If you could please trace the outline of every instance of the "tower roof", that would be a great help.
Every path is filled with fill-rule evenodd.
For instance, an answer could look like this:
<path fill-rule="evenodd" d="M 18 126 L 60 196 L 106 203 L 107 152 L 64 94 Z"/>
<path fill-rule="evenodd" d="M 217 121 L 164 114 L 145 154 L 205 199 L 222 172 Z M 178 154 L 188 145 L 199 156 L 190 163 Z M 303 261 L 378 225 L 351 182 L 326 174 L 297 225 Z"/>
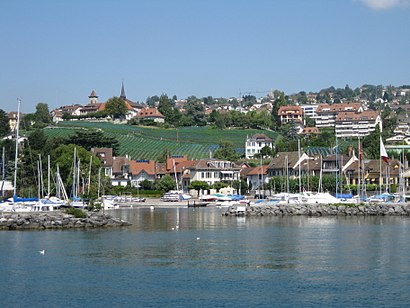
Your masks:
<path fill-rule="evenodd" d="M 98 96 L 95 91 L 96 90 L 92 90 L 91 95 L 90 93 L 89 98 L 98 98 Z"/>
<path fill-rule="evenodd" d="M 124 101 L 126 98 L 124 87 L 124 83 L 122 82 L 121 92 L 120 97 L 120 99 L 121 97 Z"/>

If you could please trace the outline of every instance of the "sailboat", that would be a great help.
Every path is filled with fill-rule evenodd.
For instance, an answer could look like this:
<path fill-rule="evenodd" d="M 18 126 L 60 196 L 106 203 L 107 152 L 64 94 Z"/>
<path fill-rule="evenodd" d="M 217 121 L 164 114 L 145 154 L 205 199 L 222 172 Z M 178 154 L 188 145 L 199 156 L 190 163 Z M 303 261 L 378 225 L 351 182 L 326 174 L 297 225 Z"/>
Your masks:
<path fill-rule="evenodd" d="M 72 194 L 72 199 L 69 203 L 69 206 L 77 208 L 84 208 L 88 207 L 88 205 L 83 199 L 78 196 L 79 192 L 80 182 L 80 161 L 79 157 L 77 160 L 77 155 L 76 148 L 74 148 L 73 165 L 73 173 Z"/>
<path fill-rule="evenodd" d="M 35 210 L 42 210 L 43 208 L 39 203 L 39 198 L 22 198 L 17 195 L 17 180 L 18 164 L 19 152 L 18 154 L 20 137 L 19 135 L 20 117 L 20 113 L 21 101 L 22 100 L 18 99 L 17 122 L 16 123 L 15 149 L 14 172 L 13 193 L 13 197 L 7 202 L 0 204 L 0 211 L 11 212 L 29 212 Z"/>

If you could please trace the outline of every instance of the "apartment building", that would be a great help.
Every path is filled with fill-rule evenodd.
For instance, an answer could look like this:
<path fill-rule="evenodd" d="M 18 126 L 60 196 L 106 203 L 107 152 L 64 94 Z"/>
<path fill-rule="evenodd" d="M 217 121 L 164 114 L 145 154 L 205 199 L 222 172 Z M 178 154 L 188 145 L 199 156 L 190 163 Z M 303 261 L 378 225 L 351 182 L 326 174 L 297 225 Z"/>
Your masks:
<path fill-rule="evenodd" d="M 316 110 L 316 115 L 315 119 L 316 123 L 316 127 L 320 128 L 329 127 L 335 127 L 336 118 L 339 113 L 342 112 L 360 113 L 363 112 L 363 106 L 359 103 L 339 103 L 331 105 L 325 104 L 319 104 Z"/>
<path fill-rule="evenodd" d="M 368 135 L 375 130 L 377 125 L 382 129 L 382 121 L 379 112 L 371 110 L 367 110 L 360 113 L 348 112 L 340 112 L 337 116 L 335 120 L 335 129 L 336 137 L 341 138 L 362 137 Z"/>

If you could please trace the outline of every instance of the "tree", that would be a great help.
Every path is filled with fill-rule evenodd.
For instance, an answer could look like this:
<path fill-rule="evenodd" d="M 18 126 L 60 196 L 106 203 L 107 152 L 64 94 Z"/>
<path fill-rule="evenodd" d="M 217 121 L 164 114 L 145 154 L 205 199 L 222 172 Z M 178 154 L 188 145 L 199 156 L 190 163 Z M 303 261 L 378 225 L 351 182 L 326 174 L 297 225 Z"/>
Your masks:
<path fill-rule="evenodd" d="M 311 117 L 307 116 L 305 118 L 305 127 L 315 127 L 316 123 L 315 124 L 315 119 Z"/>
<path fill-rule="evenodd" d="M 0 109 L 0 138 L 4 137 L 10 134 L 10 126 L 7 114 L 6 113 L 4 110 Z"/>
<path fill-rule="evenodd" d="M 237 161 L 240 157 L 233 147 L 233 143 L 228 141 L 224 141 L 219 144 L 219 148 L 215 151 L 214 156 L 216 158 L 221 159 L 225 159 L 231 161 Z"/>
<path fill-rule="evenodd" d="M 250 126 L 252 128 L 268 128 L 272 126 L 272 117 L 267 111 L 263 110 L 261 111 L 252 111 L 247 113 L 247 116 L 249 120 Z"/>
<path fill-rule="evenodd" d="M 263 157 L 268 157 L 272 156 L 273 152 L 271 147 L 267 146 L 264 146 L 260 151 L 258 155 L 260 157 L 265 158 Z"/>
<path fill-rule="evenodd" d="M 158 157 L 157 162 L 160 163 L 165 163 L 167 159 L 171 154 L 170 150 L 167 148 L 163 150 L 162 154 Z"/>
<path fill-rule="evenodd" d="M 36 111 L 34 114 L 34 123 L 35 121 L 34 127 L 37 128 L 42 128 L 48 125 L 52 122 L 52 118 L 50 115 L 49 109 L 47 104 L 43 103 L 38 103 L 36 106 Z"/>
<path fill-rule="evenodd" d="M 166 94 L 162 94 L 159 99 L 158 110 L 165 118 L 165 121 L 168 123 L 173 122 L 169 120 L 172 120 L 174 112 L 173 111 L 173 107 L 167 95 Z"/>
<path fill-rule="evenodd" d="M 36 151 L 41 154 L 44 147 L 47 142 L 47 137 L 42 129 L 37 129 L 29 135 L 28 140 L 29 145 L 31 148 L 31 149 Z"/>
<path fill-rule="evenodd" d="M 207 182 L 203 181 L 192 181 L 188 188 L 196 190 L 198 193 L 198 197 L 199 195 L 201 190 L 205 190 L 209 189 L 209 184 Z"/>
<path fill-rule="evenodd" d="M 142 180 L 144 181 L 139 182 L 139 185 L 142 190 L 153 190 L 154 188 L 154 183 L 151 181 L 147 179 Z"/>
<path fill-rule="evenodd" d="M 176 184 L 174 179 L 169 175 L 166 175 L 160 179 L 156 184 L 156 188 L 161 191 L 166 192 L 176 189 Z"/>
<path fill-rule="evenodd" d="M 76 148 L 77 157 L 80 161 L 80 176 L 83 182 L 87 180 L 89 172 L 90 158 L 92 156 L 90 152 L 80 146 L 72 144 L 68 145 L 62 145 L 55 149 L 51 154 L 51 161 L 54 168 L 57 164 L 59 166 L 60 174 L 62 179 L 65 180 L 65 186 L 68 193 L 71 186 L 72 186 L 73 171 L 73 164 L 74 148 Z M 92 179 L 91 177 L 92 190 L 95 192 L 98 187 L 98 182 L 97 178 L 99 169 L 101 165 L 101 161 L 97 157 L 93 156 L 92 158 L 91 173 Z"/>
<path fill-rule="evenodd" d="M 151 107 L 155 107 L 158 103 L 159 101 L 159 97 L 157 95 L 153 95 L 155 96 L 149 97 L 146 99 L 146 104 Z"/>
<path fill-rule="evenodd" d="M 205 116 L 203 103 L 198 99 L 194 96 L 190 96 L 192 97 L 189 97 L 187 102 L 185 106 L 186 111 L 186 115 L 190 117 L 195 125 L 199 126 L 203 126 L 206 125 L 206 120 Z"/>
<path fill-rule="evenodd" d="M 376 129 L 368 135 L 363 138 L 362 145 L 363 150 L 366 154 L 369 159 L 378 159 L 380 156 L 380 130 L 379 126 L 376 126 Z"/>
<path fill-rule="evenodd" d="M 250 106 L 254 105 L 257 101 L 256 97 L 252 95 L 245 95 L 241 98 L 243 98 L 243 105 L 246 106 Z"/>
<path fill-rule="evenodd" d="M 238 180 L 233 181 L 232 186 L 233 188 L 237 190 L 239 194 L 244 195 L 247 191 L 249 188 L 247 183 L 246 180 L 242 179 L 240 181 Z"/>
<path fill-rule="evenodd" d="M 69 139 L 68 143 L 75 144 L 85 148 L 87 150 L 91 150 L 91 148 L 113 148 L 113 155 L 117 155 L 119 147 L 119 141 L 113 137 L 104 136 L 104 133 L 101 131 L 83 131 L 81 132 L 76 132 L 76 134 Z"/>
<path fill-rule="evenodd" d="M 275 91 L 274 94 L 276 98 L 274 102 L 273 107 L 271 113 L 273 121 L 273 128 L 280 127 L 281 123 L 281 120 L 279 115 L 278 114 L 279 108 L 288 104 L 288 102 L 283 92 L 277 91 Z"/>
<path fill-rule="evenodd" d="M 229 185 L 223 182 L 215 182 L 212 186 L 213 189 L 216 189 L 217 192 L 219 192 L 221 188 L 224 188 L 228 186 Z"/>
<path fill-rule="evenodd" d="M 127 112 L 127 108 L 125 102 L 122 98 L 117 97 L 113 97 L 109 99 L 105 105 L 105 112 L 109 115 L 114 119 L 126 118 L 125 117 L 125 116 Z"/>

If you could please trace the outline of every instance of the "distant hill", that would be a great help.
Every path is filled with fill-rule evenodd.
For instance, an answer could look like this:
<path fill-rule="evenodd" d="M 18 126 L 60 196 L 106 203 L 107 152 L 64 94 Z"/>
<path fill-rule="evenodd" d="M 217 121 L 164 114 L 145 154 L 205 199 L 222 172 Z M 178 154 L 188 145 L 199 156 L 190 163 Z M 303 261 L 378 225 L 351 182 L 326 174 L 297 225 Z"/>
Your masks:
<path fill-rule="evenodd" d="M 73 121 L 71 122 L 61 122 L 56 126 L 52 128 L 44 128 L 45 134 L 50 137 L 62 136 L 65 137 L 75 134 L 76 131 L 80 131 L 86 129 L 98 129 L 103 131 L 105 135 L 116 138 L 120 143 L 119 154 L 122 156 L 129 155 L 133 159 L 158 159 L 165 150 L 169 151 L 173 155 L 187 155 L 191 159 L 207 158 L 218 148 L 218 144 L 222 141 L 229 141 L 233 143 L 237 152 L 243 155 L 245 150 L 245 142 L 247 137 L 256 133 L 263 133 L 271 138 L 276 139 L 277 133 L 269 131 L 265 131 L 252 129 L 247 130 L 241 129 L 229 129 L 221 130 L 209 127 L 184 127 L 177 129 L 174 128 L 166 129 L 154 127 L 145 127 L 99 122 Z"/>

